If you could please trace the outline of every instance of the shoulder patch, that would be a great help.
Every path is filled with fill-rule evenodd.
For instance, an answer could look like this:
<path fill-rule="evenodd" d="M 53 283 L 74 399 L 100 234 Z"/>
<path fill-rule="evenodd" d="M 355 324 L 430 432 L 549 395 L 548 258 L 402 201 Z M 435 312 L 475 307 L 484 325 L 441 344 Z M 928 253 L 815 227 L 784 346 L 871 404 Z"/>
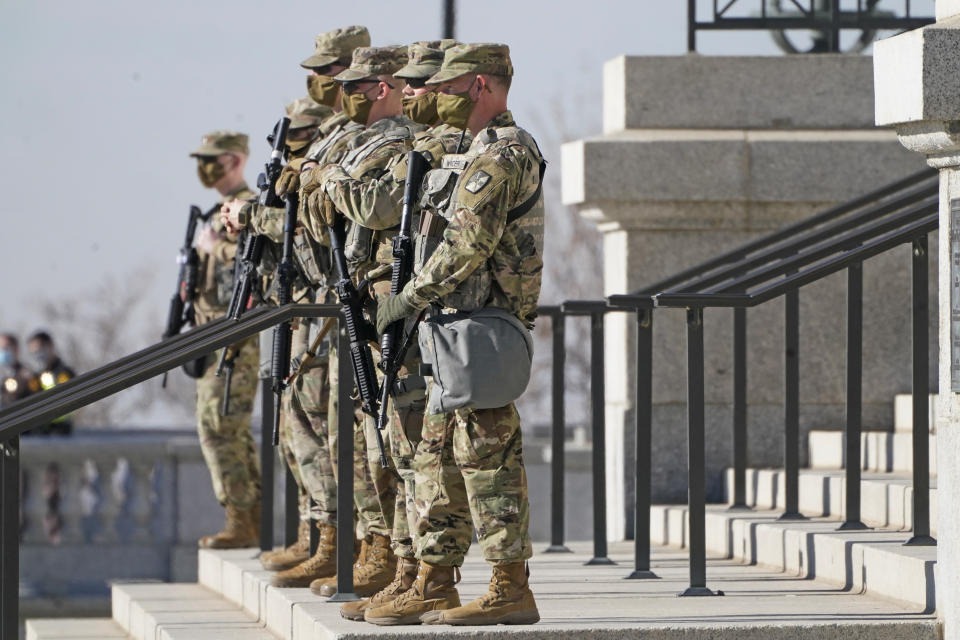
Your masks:
<path fill-rule="evenodd" d="M 476 194 L 488 184 L 491 178 L 490 174 L 481 169 L 479 169 L 471 174 L 464 187 L 469 193 Z"/>

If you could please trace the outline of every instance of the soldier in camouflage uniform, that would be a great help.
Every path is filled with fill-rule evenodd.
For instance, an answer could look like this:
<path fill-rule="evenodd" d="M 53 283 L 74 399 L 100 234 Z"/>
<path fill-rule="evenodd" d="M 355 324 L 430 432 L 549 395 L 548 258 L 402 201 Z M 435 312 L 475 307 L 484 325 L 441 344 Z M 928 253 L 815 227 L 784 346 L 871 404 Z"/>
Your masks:
<path fill-rule="evenodd" d="M 300 521 L 297 538 L 292 544 L 282 550 L 262 552 L 260 556 L 261 563 L 267 570 L 280 571 L 291 568 L 309 559 L 309 543 L 310 521 L 309 495 L 304 486 L 298 461 L 291 446 L 290 420 L 280 420 L 280 451 L 298 487 Z M 286 108 L 290 123 L 287 138 L 288 162 L 293 162 L 304 156 L 309 146 L 319 134 L 319 124 L 334 113 L 332 108 L 318 103 L 309 96 L 292 101 Z M 261 285 L 265 298 L 272 303 L 276 302 L 273 275 L 279 260 L 279 245 L 269 241 L 261 263 L 261 271 L 264 275 Z M 269 330 L 261 334 L 260 379 L 271 379 L 271 362 L 273 331 Z M 292 345 L 292 354 L 299 354 L 294 361 L 293 370 L 297 368 L 296 361 L 302 361 L 306 346 L 295 341 Z M 295 282 L 294 298 L 300 298 L 306 285 L 298 278 Z"/>
<path fill-rule="evenodd" d="M 327 578 L 335 574 L 336 506 L 336 485 L 335 468 L 337 422 L 336 353 L 332 341 L 320 343 L 316 357 L 311 358 L 285 396 L 282 407 L 281 434 L 291 467 L 296 466 L 303 484 L 315 504 L 309 516 L 315 520 L 321 535 L 316 555 L 291 566 L 292 553 L 280 558 L 287 566 L 270 580 L 275 587 L 306 587 L 316 580 Z M 300 64 L 311 71 L 307 83 L 310 96 L 319 103 L 332 108 L 334 113 L 320 123 L 318 135 L 310 144 L 304 156 L 288 162 L 277 184 L 277 192 L 281 195 L 298 188 L 302 169 L 342 157 L 351 138 L 365 128 L 353 122 L 342 112 L 339 83 L 333 82 L 334 91 L 327 90 L 332 77 L 346 69 L 355 48 L 369 44 L 369 33 L 365 27 L 351 26 L 317 35 L 314 54 Z M 294 244 L 295 257 L 300 273 L 309 285 L 309 291 L 296 292 L 295 299 L 307 302 L 334 302 L 328 287 L 331 276 L 328 249 L 298 229 Z M 282 241 L 283 209 L 248 205 L 231 209 L 224 219 L 232 229 L 246 226 L 276 242 Z M 293 359 L 293 369 L 304 359 L 306 347 L 312 344 L 320 329 L 320 323 L 301 320 L 295 326 L 292 354 L 300 354 Z M 368 478 L 361 478 L 355 482 L 355 495 L 376 495 Z M 272 556 L 264 564 L 269 568 L 279 568 L 278 560 Z"/>
<path fill-rule="evenodd" d="M 391 233 L 364 225 L 365 214 L 355 207 L 354 191 L 383 176 L 395 158 L 410 149 L 414 135 L 425 128 L 401 115 L 404 80 L 394 76 L 407 62 L 407 47 L 357 48 L 350 67 L 335 78 L 344 86 L 344 108 L 353 121 L 365 124 L 367 128 L 349 141 L 346 154 L 338 164 L 329 163 L 314 169 L 302 178 L 301 195 L 309 205 L 303 224 L 315 240 L 322 243 L 327 237 L 327 227 L 334 223 L 334 210 L 340 209 L 351 221 L 345 244 L 345 251 L 355 284 L 366 279 L 373 295 L 389 294 Z M 395 573 L 395 561 L 391 541 L 397 495 L 396 469 L 383 469 L 379 463 L 374 419 L 360 413 L 363 427 L 356 430 L 357 451 L 366 457 L 354 468 L 357 479 L 370 477 L 376 492 L 360 491 L 356 493 L 356 504 L 369 538 L 362 561 L 354 575 L 354 590 L 359 595 L 369 597 L 390 583 Z M 405 407 L 419 402 L 420 407 L 408 422 L 419 432 L 424 386 L 422 379 L 404 399 Z M 332 595 L 336 587 L 333 579 L 312 584 L 310 588 L 323 595 Z"/>
<path fill-rule="evenodd" d="M 204 372 L 197 382 L 197 420 L 201 448 L 210 471 L 216 498 L 226 509 L 226 525 L 219 533 L 201 538 L 198 545 L 208 548 L 230 548 L 256 546 L 259 541 L 260 507 L 260 475 L 256 449 L 250 429 L 250 419 L 257 387 L 258 343 L 255 337 L 229 347 L 235 356 L 229 415 L 220 415 L 226 379 L 216 376 L 215 364 L 219 359 L 219 353 L 206 359 Z M 197 326 L 224 315 L 232 293 L 234 263 L 237 250 L 237 236 L 225 230 L 218 218 L 199 232 L 197 247 L 200 259 L 195 308 Z M 244 181 L 243 170 L 249 153 L 248 138 L 245 134 L 227 131 L 217 131 L 204 136 L 202 145 L 191 154 L 198 161 L 198 174 L 203 185 L 217 190 L 221 196 L 221 204 L 254 196 Z"/>
<path fill-rule="evenodd" d="M 344 605 L 340 613 L 348 619 L 362 620 L 364 609 L 386 603 L 410 587 L 416 576 L 418 563 L 416 557 L 412 531 L 415 525 L 413 455 L 420 438 L 425 400 L 425 379 L 411 373 L 419 370 L 419 354 L 415 342 L 409 351 L 390 402 L 392 410 L 388 427 L 389 458 L 400 477 L 392 513 L 392 548 L 399 561 L 393 581 L 368 599 Z M 385 145 L 384 152 L 395 146 L 397 152 L 387 163 L 384 171 L 367 171 L 365 175 L 354 177 L 341 166 L 331 166 L 317 179 L 324 184 L 309 198 L 310 220 L 322 219 L 324 225 L 330 223 L 327 212 L 336 209 L 354 223 L 376 231 L 380 238 L 375 255 L 375 266 L 368 274 L 375 297 L 380 300 L 389 296 L 393 260 L 391 246 L 393 233 L 400 221 L 407 171 L 407 145 Z M 413 148 L 422 153 L 434 169 L 438 167 L 443 156 L 470 145 L 470 134 L 438 121 L 434 88 L 425 84 L 426 80 L 440 69 L 444 50 L 458 43 L 452 40 L 413 43 L 409 46 L 409 63 L 393 76 L 405 80 L 403 110 L 408 119 L 431 128 L 415 133 Z M 374 457 L 369 462 L 375 469 L 379 464 Z M 336 585 L 328 584 L 327 589 L 332 592 Z"/>
<path fill-rule="evenodd" d="M 529 328 L 534 322 L 541 281 L 543 229 L 541 186 L 543 159 L 532 136 L 516 125 L 507 107 L 507 95 L 513 70 L 506 45 L 472 44 L 447 49 L 441 70 L 428 82 L 438 86 L 438 111 L 444 122 L 469 129 L 476 136 L 464 157 L 445 156 L 442 170 L 427 177 L 427 195 L 448 222 L 438 247 L 400 294 L 379 305 L 377 327 L 380 332 L 391 322 L 411 316 L 429 305 L 469 312 L 490 306 L 510 311 Z M 427 416 L 414 462 L 420 570 L 412 588 L 389 603 L 365 610 L 365 620 L 378 624 L 530 624 L 540 619 L 528 582 L 526 561 L 531 555 L 528 500 L 519 416 L 513 403 L 494 409 L 456 409 L 452 415 Z M 471 517 L 485 558 L 494 568 L 487 594 L 462 607 L 453 580 L 471 541 Z"/>

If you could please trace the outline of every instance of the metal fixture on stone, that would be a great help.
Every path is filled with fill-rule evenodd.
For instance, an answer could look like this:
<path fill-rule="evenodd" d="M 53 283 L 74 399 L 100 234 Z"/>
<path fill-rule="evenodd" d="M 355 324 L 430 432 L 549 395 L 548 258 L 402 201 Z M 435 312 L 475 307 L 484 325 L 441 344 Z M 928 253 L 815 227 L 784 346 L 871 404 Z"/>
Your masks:
<path fill-rule="evenodd" d="M 697 31 L 767 30 L 781 51 L 789 54 L 804 53 L 860 53 L 870 46 L 882 30 L 904 31 L 921 27 L 934 21 L 934 16 L 917 16 L 909 0 L 881 5 L 880 0 L 861 0 L 845 3 L 840 0 L 711 0 L 707 20 L 698 19 L 698 0 L 688 0 L 688 52 L 696 52 Z M 844 46 L 840 41 L 843 32 L 856 32 L 856 39 Z M 805 41 L 803 32 L 809 33 Z"/>

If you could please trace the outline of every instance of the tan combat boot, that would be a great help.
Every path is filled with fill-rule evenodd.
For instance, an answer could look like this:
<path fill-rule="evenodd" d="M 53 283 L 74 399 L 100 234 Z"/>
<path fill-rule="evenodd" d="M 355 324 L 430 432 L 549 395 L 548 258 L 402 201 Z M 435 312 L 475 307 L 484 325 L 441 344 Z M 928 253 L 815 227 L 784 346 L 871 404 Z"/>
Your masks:
<path fill-rule="evenodd" d="M 488 592 L 479 598 L 464 606 L 442 611 L 434 611 L 424 615 L 421 620 L 425 624 L 474 625 L 513 624 L 532 624 L 538 622 L 540 618 L 532 592 L 528 584 L 528 575 L 525 562 L 507 564 L 494 566 Z"/>
<path fill-rule="evenodd" d="M 363 598 L 370 597 L 388 585 L 394 577 L 396 558 L 390 547 L 390 541 L 388 537 L 376 534 L 371 534 L 369 543 L 364 542 L 365 546 L 361 551 L 364 560 L 355 563 L 353 579 L 354 593 Z M 311 583 L 311 591 L 322 596 L 330 597 L 336 593 L 336 576 L 314 587 Z"/>
<path fill-rule="evenodd" d="M 314 580 L 331 577 L 336 572 L 336 527 L 329 524 L 315 523 L 320 533 L 317 551 L 314 555 L 303 562 L 291 568 L 276 574 L 271 578 L 271 584 L 276 587 L 308 587 Z"/>
<path fill-rule="evenodd" d="M 364 611 L 369 608 L 375 608 L 390 602 L 406 591 L 410 589 L 417 576 L 418 563 L 417 559 L 398 558 L 395 575 L 393 581 L 381 590 L 369 598 L 360 601 L 345 603 L 341 609 L 341 616 L 349 620 L 364 621 Z"/>
<path fill-rule="evenodd" d="M 419 565 L 417 578 L 409 589 L 388 603 L 374 608 L 367 608 L 364 612 L 364 621 L 378 625 L 399 625 L 420 624 L 422 615 L 428 612 L 452 609 L 460 606 L 460 598 L 455 586 L 455 576 L 459 573 L 456 567 L 433 565 L 421 560 Z"/>
<path fill-rule="evenodd" d="M 325 597 L 333 596 L 337 591 L 337 576 L 335 572 L 332 576 L 326 578 L 314 580 L 310 584 L 310 589 L 312 593 Z M 353 571 L 354 577 L 365 561 L 367 550 L 369 546 L 368 540 L 365 538 L 354 545 L 354 558 Z"/>
<path fill-rule="evenodd" d="M 263 552 L 260 556 L 260 560 L 265 570 L 272 571 L 282 571 L 293 567 L 309 558 L 310 521 L 301 519 L 298 529 L 297 541 L 281 550 Z"/>
<path fill-rule="evenodd" d="M 247 510 L 240 510 L 227 504 L 226 509 L 226 521 L 222 530 L 215 534 L 201 538 L 198 542 L 199 548 L 220 549 L 226 549 L 255 547 L 259 546 L 259 536 L 260 505 L 259 502 Z"/>

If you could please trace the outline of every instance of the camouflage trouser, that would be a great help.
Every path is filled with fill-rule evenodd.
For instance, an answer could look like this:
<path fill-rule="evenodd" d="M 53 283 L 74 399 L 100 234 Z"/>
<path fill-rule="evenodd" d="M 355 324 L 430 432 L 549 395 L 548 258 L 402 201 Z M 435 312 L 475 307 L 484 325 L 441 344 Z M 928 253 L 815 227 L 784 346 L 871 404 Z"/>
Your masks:
<path fill-rule="evenodd" d="M 359 403 L 355 403 L 354 410 L 353 439 L 354 445 L 353 466 L 354 488 L 354 505 L 357 512 L 357 538 L 362 539 L 370 533 L 390 535 L 378 497 L 375 478 L 379 479 L 382 474 L 377 469 L 372 472 L 368 461 L 367 444 L 368 440 L 366 430 L 375 428 L 371 419 L 359 410 Z M 339 385 L 338 366 L 338 350 L 334 339 L 331 344 L 329 361 L 330 379 L 329 407 L 328 412 L 332 465 L 336 476 L 338 448 Z M 352 390 L 353 386 L 352 373 L 349 382 Z M 375 440 L 371 440 L 375 449 Z"/>
<path fill-rule="evenodd" d="M 424 417 L 425 399 L 424 388 L 409 391 L 397 398 L 391 398 L 391 418 L 388 425 L 389 437 L 390 460 L 399 477 L 396 487 L 396 496 L 393 509 L 392 532 L 392 547 L 395 554 L 400 557 L 412 559 L 416 557 L 415 541 L 412 534 L 416 529 L 417 515 L 415 501 L 413 461 L 415 452 L 421 437 Z"/>
<path fill-rule="evenodd" d="M 446 414 L 427 415 L 424 420 L 423 437 L 414 459 L 418 557 L 429 563 L 448 566 L 461 566 L 472 539 L 471 516 L 485 559 L 493 565 L 527 560 L 532 554 L 529 532 L 529 507 L 526 476 L 523 461 L 520 419 L 513 403 L 497 409 L 462 409 Z"/>
<path fill-rule="evenodd" d="M 336 524 L 336 483 L 331 451 L 330 424 L 327 419 L 330 391 L 328 375 L 329 371 L 329 342 L 324 341 L 312 362 L 304 368 L 283 396 L 281 407 L 281 439 L 282 453 L 298 484 L 314 501 L 308 517 L 326 524 Z M 297 355 L 291 367 L 293 371 L 319 331 L 320 323 L 301 322 L 294 332 L 291 352 Z"/>
<path fill-rule="evenodd" d="M 208 366 L 202 378 L 197 380 L 197 422 L 201 449 L 210 472 L 216 497 L 220 503 L 241 510 L 251 509 L 260 499 L 260 476 L 257 450 L 250 429 L 250 418 L 257 389 L 258 347 L 256 338 L 250 338 L 234 346 L 240 350 L 236 356 L 231 388 L 229 415 L 220 416 L 226 377 L 216 377 L 216 366 L 220 356 L 219 351 L 208 358 Z"/>

